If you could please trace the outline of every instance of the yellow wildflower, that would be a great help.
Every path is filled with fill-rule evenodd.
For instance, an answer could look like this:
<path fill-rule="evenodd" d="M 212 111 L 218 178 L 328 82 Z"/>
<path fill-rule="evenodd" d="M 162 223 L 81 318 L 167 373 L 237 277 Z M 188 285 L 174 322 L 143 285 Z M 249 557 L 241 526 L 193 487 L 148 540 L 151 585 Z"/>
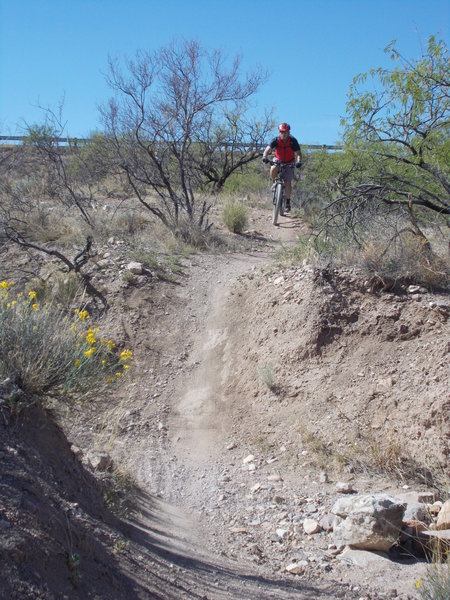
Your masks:
<path fill-rule="evenodd" d="M 0 282 L 0 288 L 4 289 L 8 289 L 9 288 L 9 284 L 5 281 L 1 281 L 3 282 Z"/>
<path fill-rule="evenodd" d="M 107 380 L 106 378 L 107 383 L 111 383 L 112 382 L 111 377 L 107 377 Z"/>
<path fill-rule="evenodd" d="M 129 365 L 125 364 L 124 366 L 123 364 L 123 369 L 126 370 L 128 370 L 130 368 Z"/>
<path fill-rule="evenodd" d="M 422 578 L 420 578 L 416 583 L 416 588 L 419 588 L 421 586 L 422 582 Z"/>
<path fill-rule="evenodd" d="M 32 303 L 32 307 L 34 310 L 38 310 L 38 305 L 39 304 L 35 303 L 33 305 Z"/>
<path fill-rule="evenodd" d="M 89 329 L 87 334 L 86 336 L 86 340 L 92 345 L 94 345 L 96 341 L 95 336 L 92 330 L 93 329 Z"/>
<path fill-rule="evenodd" d="M 116 347 L 115 343 L 113 341 L 109 340 L 108 341 L 108 346 L 109 350 L 111 350 Z"/>
<path fill-rule="evenodd" d="M 75 366 L 78 368 L 80 365 L 80 363 L 78 359 L 76 359 L 75 362 Z"/>
<path fill-rule="evenodd" d="M 34 291 L 29 291 L 28 295 L 30 300 L 31 298 L 32 300 L 36 299 L 37 293 Z"/>
<path fill-rule="evenodd" d="M 131 360 L 132 358 L 132 351 L 128 349 L 125 350 L 120 353 L 120 358 L 122 361 Z"/>
<path fill-rule="evenodd" d="M 116 372 L 115 375 L 117 378 L 120 378 L 122 374 L 121 372 Z"/>
<path fill-rule="evenodd" d="M 106 365 L 106 361 L 104 358 L 101 362 L 103 367 L 104 366 Z"/>
<path fill-rule="evenodd" d="M 89 357 L 93 355 L 92 354 L 97 350 L 95 349 L 97 348 L 93 347 L 91 348 L 84 353 L 85 355 L 85 356 Z"/>

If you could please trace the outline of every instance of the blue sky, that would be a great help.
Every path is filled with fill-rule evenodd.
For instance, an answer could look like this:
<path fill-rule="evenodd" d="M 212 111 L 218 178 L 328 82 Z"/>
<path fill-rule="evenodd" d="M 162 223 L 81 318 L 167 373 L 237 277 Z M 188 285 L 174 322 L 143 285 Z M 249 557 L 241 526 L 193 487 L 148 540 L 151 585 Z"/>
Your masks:
<path fill-rule="evenodd" d="M 198 40 L 206 49 L 221 49 L 230 57 L 241 53 L 245 69 L 250 69 L 259 64 L 271 72 L 270 78 L 255 98 L 255 111 L 273 107 L 277 120 L 290 122 L 294 135 L 303 143 L 334 144 L 339 138 L 339 120 L 345 113 L 346 95 L 353 77 L 374 67 L 390 65 L 390 60 L 382 51 L 392 39 L 397 39 L 397 47 L 407 58 L 418 58 L 429 35 L 435 34 L 448 44 L 450 4 L 449 0 L 296 0 L 285 3 L 267 0 L 0 0 L 0 135 L 22 134 L 24 123 L 42 122 L 43 114 L 36 105 L 47 106 L 56 109 L 64 96 L 64 115 L 68 135 L 82 137 L 101 127 L 97 107 L 111 96 L 105 80 L 108 56 L 131 57 L 137 49 L 155 50 L 179 37 Z"/>

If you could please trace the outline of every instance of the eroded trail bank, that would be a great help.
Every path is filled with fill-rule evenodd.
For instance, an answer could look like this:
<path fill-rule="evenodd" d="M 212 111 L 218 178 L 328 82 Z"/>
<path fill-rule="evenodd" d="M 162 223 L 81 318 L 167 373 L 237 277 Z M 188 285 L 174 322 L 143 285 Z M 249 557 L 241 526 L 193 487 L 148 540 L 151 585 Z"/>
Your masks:
<path fill-rule="evenodd" d="M 446 408 L 443 403 L 446 315 L 406 296 L 369 293 L 360 277 L 352 272 L 319 270 L 306 267 L 287 270 L 273 269 L 263 253 L 197 257 L 180 286 L 161 287 L 148 305 L 136 305 L 135 340 L 147 353 L 138 370 L 144 374 L 115 415 L 114 451 L 119 462 L 125 462 L 159 507 L 153 516 L 160 522 L 161 546 L 170 554 L 179 543 L 178 560 L 194 559 L 218 571 L 217 588 L 207 598 L 236 597 L 236 588 L 228 597 L 223 569 L 233 578 L 249 569 L 259 577 L 286 583 L 286 597 L 307 597 L 308 584 L 315 586 L 316 597 L 414 598 L 416 581 L 424 572 L 424 565 L 414 560 L 396 562 L 373 554 L 363 568 L 336 557 L 332 536 L 325 525 L 317 535 L 306 535 L 301 524 L 308 518 L 327 519 L 339 493 L 337 483 L 345 483 L 355 491 L 401 493 L 409 474 L 400 481 L 386 472 L 377 474 L 365 460 L 382 432 L 399 433 L 410 458 L 424 456 L 439 469 L 445 449 L 436 445 L 432 427 L 423 431 L 421 443 L 416 443 L 406 416 L 417 410 L 414 395 L 427 399 L 421 406 L 440 425 Z M 427 378 L 415 379 L 425 344 L 431 357 Z M 272 583 L 265 582 L 253 593 L 272 598 Z M 297 564 L 300 575 L 288 575 L 286 567 Z M 151 529 L 155 524 L 144 519 L 140 526 Z"/>
<path fill-rule="evenodd" d="M 253 402 L 257 394 L 248 394 L 246 378 L 241 371 L 257 367 L 242 350 L 249 341 L 242 337 L 242 324 L 246 320 L 244 282 L 263 283 L 263 272 L 268 260 L 267 255 L 256 253 L 244 255 L 210 256 L 196 260 L 186 281 L 161 296 L 157 324 L 141 344 L 152 344 L 154 365 L 141 365 L 146 377 L 133 384 L 133 405 L 127 404 L 115 415 L 120 433 L 114 442 L 117 459 L 135 473 L 140 486 L 150 492 L 146 502 L 153 509 L 141 511 L 137 519 L 138 527 L 150 533 L 158 528 L 157 548 L 176 566 L 173 580 L 180 584 L 179 597 L 234 598 L 348 598 L 359 597 L 349 584 L 323 580 L 316 576 L 300 579 L 285 572 L 278 558 L 259 560 L 258 548 L 245 529 L 243 516 L 248 510 L 246 496 L 254 482 L 241 468 L 241 455 L 264 437 L 259 408 L 252 423 Z M 266 486 L 267 494 L 274 495 L 280 488 L 281 477 Z M 253 323 L 258 328 L 265 323 L 261 314 L 261 321 Z"/>
<path fill-rule="evenodd" d="M 448 349 L 448 312 L 446 299 L 382 291 L 354 270 L 299 267 L 284 269 L 273 264 L 274 243 L 261 221 L 255 221 L 254 246 L 245 254 L 197 255 L 188 259 L 176 283 L 148 281 L 126 287 L 117 294 L 116 303 L 122 314 L 118 338 L 128 337 L 135 356 L 134 371 L 138 374 L 120 393 L 79 428 L 79 445 L 108 452 L 137 482 L 143 493 L 130 525 L 120 562 L 140 593 L 166 598 L 340 598 L 397 599 L 419 598 L 415 583 L 426 572 L 424 561 L 374 555 L 346 556 L 333 546 L 331 509 L 345 489 L 355 492 L 400 494 L 408 490 L 424 490 L 445 469 L 448 417 L 445 396 Z M 286 227 L 276 230 L 286 244 L 296 238 L 295 220 L 286 220 Z M 308 519 L 321 524 L 315 533 L 307 533 L 303 526 Z M 414 478 L 426 466 L 428 481 Z"/>

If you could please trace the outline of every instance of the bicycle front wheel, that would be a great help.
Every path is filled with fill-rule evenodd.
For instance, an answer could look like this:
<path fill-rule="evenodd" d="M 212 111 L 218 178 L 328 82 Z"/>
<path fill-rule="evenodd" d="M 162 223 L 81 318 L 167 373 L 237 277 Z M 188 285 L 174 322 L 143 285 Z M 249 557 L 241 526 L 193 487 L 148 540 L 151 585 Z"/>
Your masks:
<path fill-rule="evenodd" d="M 282 202 L 282 185 L 279 183 L 276 188 L 275 195 L 275 202 L 273 208 L 273 216 L 272 221 L 273 225 L 277 225 L 278 219 L 278 217 L 280 213 Z"/>

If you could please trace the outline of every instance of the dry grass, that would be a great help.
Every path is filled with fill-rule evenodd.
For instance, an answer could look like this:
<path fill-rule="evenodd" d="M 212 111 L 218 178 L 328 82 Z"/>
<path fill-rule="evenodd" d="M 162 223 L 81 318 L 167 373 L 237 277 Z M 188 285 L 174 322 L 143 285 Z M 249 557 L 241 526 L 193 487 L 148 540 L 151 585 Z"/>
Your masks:
<path fill-rule="evenodd" d="M 429 250 L 424 239 L 409 232 L 405 232 L 392 241 L 383 233 L 368 238 L 359 252 L 349 249 L 343 251 L 340 258 L 343 263 L 354 265 L 355 263 L 369 273 L 385 277 L 408 279 L 432 289 L 447 286 L 450 279 L 450 264 L 446 255 L 448 251 L 442 239 L 435 237 L 433 241 L 433 250 Z M 430 230 L 430 239 L 433 234 Z"/>
<path fill-rule="evenodd" d="M 248 210 L 245 204 L 241 201 L 234 200 L 230 200 L 224 204 L 222 214 L 222 218 L 225 225 L 230 232 L 240 234 L 248 227 Z"/>

